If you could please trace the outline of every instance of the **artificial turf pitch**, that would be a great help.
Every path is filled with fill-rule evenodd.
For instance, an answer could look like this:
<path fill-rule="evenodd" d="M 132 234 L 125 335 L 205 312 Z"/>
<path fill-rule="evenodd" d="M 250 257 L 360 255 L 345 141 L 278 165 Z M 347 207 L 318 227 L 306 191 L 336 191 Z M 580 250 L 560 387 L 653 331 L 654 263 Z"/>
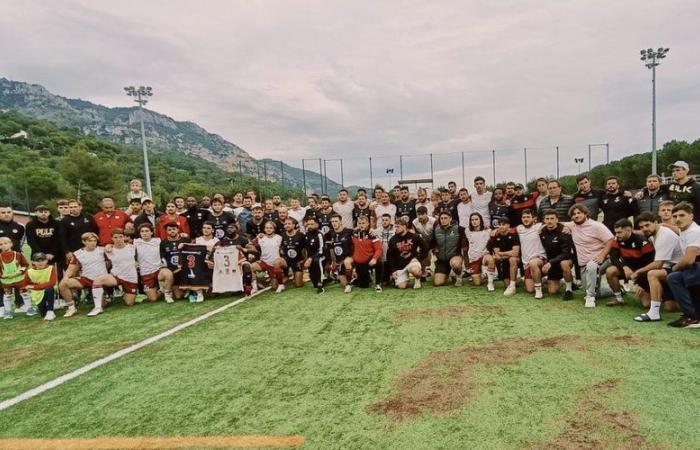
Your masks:
<path fill-rule="evenodd" d="M 625 307 L 584 309 L 579 293 L 572 303 L 553 298 L 538 300 L 522 293 L 510 298 L 474 286 L 375 291 L 358 289 L 346 295 L 335 285 L 319 296 L 310 288 L 264 294 L 0 413 L 0 438 L 224 436 L 237 435 L 303 436 L 303 448 L 404 448 L 700 448 L 697 420 L 700 401 L 700 334 L 695 330 L 676 330 L 665 325 L 678 314 L 665 314 L 664 323 L 638 324 L 631 318 L 642 310 L 633 300 Z M 142 304 L 132 308 L 113 306 L 96 319 L 84 316 L 48 323 L 18 314 L 14 320 L 0 322 L 0 400 L 5 400 L 135 342 L 151 336 L 230 301 L 222 298 L 199 304 Z"/>

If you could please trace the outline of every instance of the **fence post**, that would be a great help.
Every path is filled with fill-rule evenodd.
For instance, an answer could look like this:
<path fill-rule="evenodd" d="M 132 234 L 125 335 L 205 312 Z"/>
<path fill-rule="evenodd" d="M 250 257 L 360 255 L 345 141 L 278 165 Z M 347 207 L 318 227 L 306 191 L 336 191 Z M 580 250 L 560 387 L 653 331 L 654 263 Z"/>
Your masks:
<path fill-rule="evenodd" d="M 560 175 L 560 167 L 559 150 L 559 146 L 556 146 L 556 167 L 557 179 L 559 179 Z"/>
<path fill-rule="evenodd" d="M 402 155 L 399 155 L 399 159 L 400 167 L 399 166 L 400 172 L 400 180 L 402 180 L 404 179 L 403 174 L 403 164 Z"/>
<path fill-rule="evenodd" d="M 524 151 L 524 164 L 525 182 L 525 187 L 527 187 L 528 178 L 527 167 L 527 149 L 525 146 Z"/>
<path fill-rule="evenodd" d="M 302 159 L 302 169 L 303 187 L 305 197 L 308 194 L 306 186 L 305 159 Z"/>
<path fill-rule="evenodd" d="M 370 187 L 372 190 L 372 197 L 374 197 L 374 189 L 373 176 L 372 157 L 369 157 L 369 165 L 370 183 Z"/>
<path fill-rule="evenodd" d="M 430 162 L 431 180 L 431 189 L 434 190 L 434 174 L 433 159 L 433 155 L 434 154 L 430 153 Z"/>
<path fill-rule="evenodd" d="M 328 181 L 327 172 L 327 166 L 325 158 L 323 161 L 323 179 L 324 183 L 323 192 L 325 195 L 328 195 L 327 181 Z"/>
<path fill-rule="evenodd" d="M 319 163 L 319 167 L 320 181 L 320 189 L 322 194 L 324 193 L 323 190 L 323 176 L 322 159 L 320 158 L 318 159 Z"/>
<path fill-rule="evenodd" d="M 344 190 L 345 187 L 344 182 L 344 175 L 343 162 L 343 158 L 340 158 L 341 179 L 341 186 Z"/>
<path fill-rule="evenodd" d="M 282 160 L 280 160 L 280 164 L 281 178 L 281 183 L 284 188 L 284 165 Z"/>
<path fill-rule="evenodd" d="M 609 143 L 606 143 L 606 164 L 609 164 L 610 162 L 610 156 L 609 147 Z"/>
<path fill-rule="evenodd" d="M 496 150 L 494 149 L 492 149 L 492 167 L 493 183 L 494 189 L 496 185 L 496 155 L 495 157 Z"/>
<path fill-rule="evenodd" d="M 591 161 L 592 155 L 591 148 L 591 144 L 588 144 L 588 167 L 589 177 L 590 175 L 591 168 L 592 164 Z"/>
<path fill-rule="evenodd" d="M 462 175 L 462 187 L 466 187 L 465 168 L 464 153 L 462 150 L 461 155 Z"/>

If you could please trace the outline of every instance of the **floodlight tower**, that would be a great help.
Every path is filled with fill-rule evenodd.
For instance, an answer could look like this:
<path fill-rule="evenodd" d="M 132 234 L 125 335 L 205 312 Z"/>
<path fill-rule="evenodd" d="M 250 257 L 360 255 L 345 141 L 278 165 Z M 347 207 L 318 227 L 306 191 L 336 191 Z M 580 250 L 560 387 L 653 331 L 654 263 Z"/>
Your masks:
<path fill-rule="evenodd" d="M 145 138 L 144 119 L 143 105 L 147 104 L 148 98 L 153 95 L 152 88 L 149 86 L 141 86 L 137 88 L 133 86 L 128 86 L 123 88 L 129 97 L 135 97 L 134 101 L 139 104 L 141 133 L 144 165 L 144 169 L 146 185 L 146 189 L 148 196 L 152 198 L 152 193 L 148 157 Z"/>
<path fill-rule="evenodd" d="M 641 58 L 647 68 L 652 70 L 652 173 L 657 175 L 657 157 L 656 134 L 656 99 L 655 76 L 656 67 L 660 64 L 661 60 L 665 58 L 670 48 L 659 47 L 657 50 L 650 48 L 640 50 Z"/>

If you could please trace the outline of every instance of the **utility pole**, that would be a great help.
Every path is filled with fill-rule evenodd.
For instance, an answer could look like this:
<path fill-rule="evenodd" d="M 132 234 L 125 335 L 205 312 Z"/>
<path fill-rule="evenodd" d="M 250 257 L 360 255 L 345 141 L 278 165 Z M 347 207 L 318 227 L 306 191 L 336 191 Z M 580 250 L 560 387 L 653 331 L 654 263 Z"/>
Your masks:
<path fill-rule="evenodd" d="M 128 96 L 137 97 L 133 100 L 139 104 L 141 136 L 144 165 L 144 169 L 146 185 L 146 189 L 148 196 L 152 198 L 152 191 L 148 158 L 145 136 L 144 119 L 144 115 L 143 106 L 148 102 L 147 98 L 153 95 L 152 88 L 149 86 L 140 86 L 138 89 L 133 86 L 123 87 Z"/>

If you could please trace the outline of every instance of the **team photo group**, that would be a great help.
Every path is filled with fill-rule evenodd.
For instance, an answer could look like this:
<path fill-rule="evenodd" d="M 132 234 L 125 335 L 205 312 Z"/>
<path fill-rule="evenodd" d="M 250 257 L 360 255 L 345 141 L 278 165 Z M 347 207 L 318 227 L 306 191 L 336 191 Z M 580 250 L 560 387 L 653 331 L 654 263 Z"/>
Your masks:
<path fill-rule="evenodd" d="M 483 177 L 475 177 L 472 187 L 459 187 L 454 182 L 433 191 L 401 185 L 389 189 L 357 190 L 353 199 L 344 188 L 333 198 L 314 194 L 304 198 L 259 198 L 257 192 L 216 193 L 209 197 L 177 197 L 160 206 L 146 195 L 139 180 L 132 180 L 125 198 L 103 198 L 93 215 L 85 212 L 93 207 L 73 198 L 58 201 L 55 212 L 45 205 L 37 206 L 26 227 L 15 221 L 12 205 L 0 205 L 0 270 L 3 295 L 2 318 L 11 319 L 18 313 L 55 320 L 57 309 L 64 309 L 64 319 L 78 314 L 80 303 L 89 305 L 88 317 L 100 315 L 109 304 L 121 300 L 125 305 L 162 300 L 169 303 L 182 299 L 195 303 L 220 294 L 242 292 L 248 296 L 267 286 L 281 296 L 286 288 L 310 286 L 321 295 L 330 283 L 338 283 L 345 294 L 357 289 L 419 289 L 426 283 L 437 286 L 470 284 L 511 296 L 522 290 L 539 299 L 552 295 L 571 302 L 579 289 L 586 308 L 623 305 L 626 301 L 640 303 L 639 315 L 629 318 L 641 323 L 662 321 L 662 310 L 683 313 L 668 326 L 700 329 L 700 184 L 690 177 L 690 166 L 683 160 L 669 166 L 673 178 L 665 184 L 659 175 L 649 175 L 645 186 L 621 186 L 618 177 L 607 177 L 603 186 L 593 186 L 587 173 L 577 176 L 577 192 L 563 193 L 559 180 L 539 178 L 531 190 L 512 182 L 490 189 Z"/>

